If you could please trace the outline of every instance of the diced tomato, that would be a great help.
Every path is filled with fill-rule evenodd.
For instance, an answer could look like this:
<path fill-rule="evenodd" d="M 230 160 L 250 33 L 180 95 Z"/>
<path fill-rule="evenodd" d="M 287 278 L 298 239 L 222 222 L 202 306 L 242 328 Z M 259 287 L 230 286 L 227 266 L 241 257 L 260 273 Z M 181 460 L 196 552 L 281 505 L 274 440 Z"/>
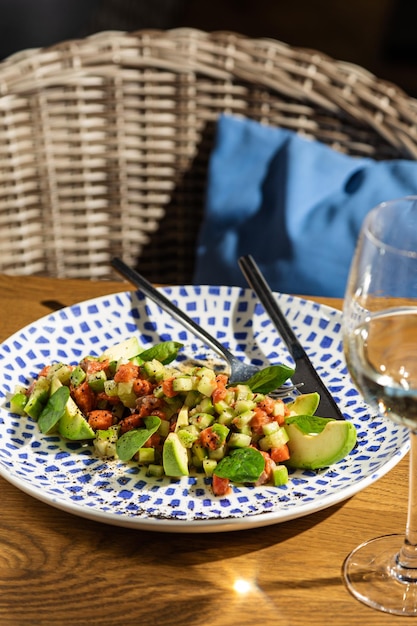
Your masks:
<path fill-rule="evenodd" d="M 285 423 L 285 413 L 282 415 L 278 415 L 274 417 L 274 421 L 276 421 L 277 422 L 279 426 L 283 426 Z"/>
<path fill-rule="evenodd" d="M 93 359 L 84 359 L 82 363 L 83 363 L 83 368 L 87 374 L 91 374 L 95 373 L 99 371 L 108 371 L 109 361 L 107 360 L 100 361 Z"/>
<path fill-rule="evenodd" d="M 71 388 L 71 395 L 78 406 L 82 412 L 86 415 L 95 408 L 96 402 L 96 396 L 86 380 L 76 387 Z"/>
<path fill-rule="evenodd" d="M 149 381 L 141 378 L 136 378 L 133 382 L 132 388 L 135 395 L 141 396 L 148 395 L 152 392 L 155 387 L 155 385 Z"/>
<path fill-rule="evenodd" d="M 97 402 L 101 401 L 105 401 L 109 404 L 112 405 L 116 405 L 121 403 L 121 402 L 118 396 L 109 396 L 104 392 L 100 392 L 96 394 Z"/>
<path fill-rule="evenodd" d="M 173 388 L 173 382 L 174 378 L 172 377 L 173 378 L 168 378 L 163 380 L 162 383 L 162 390 L 165 396 L 171 398 L 171 397 L 175 397 L 178 393 Z"/>
<path fill-rule="evenodd" d="M 286 461 L 290 458 L 290 454 L 289 449 L 287 444 L 283 444 L 283 445 L 277 448 L 272 448 L 270 451 L 270 456 L 272 460 L 276 463 L 280 463 Z"/>
<path fill-rule="evenodd" d="M 272 472 L 276 465 L 275 461 L 272 459 L 268 453 L 263 451 L 259 450 L 263 456 L 265 460 L 265 466 L 264 470 L 259 478 L 255 484 L 257 485 L 261 485 L 269 482 L 272 476 Z"/>
<path fill-rule="evenodd" d="M 212 427 L 207 427 L 201 431 L 199 438 L 202 445 L 207 448 L 211 450 L 215 450 L 219 448 L 221 444 L 220 435 L 214 431 Z"/>
<path fill-rule="evenodd" d="M 49 371 L 51 366 L 50 365 L 45 365 L 39 374 L 38 377 L 46 377 Z"/>
<path fill-rule="evenodd" d="M 265 396 L 265 398 L 258 403 L 257 406 L 264 411 L 269 415 L 272 415 L 275 406 L 275 402 L 271 397 L 267 396 Z"/>
<path fill-rule="evenodd" d="M 254 410 L 254 415 L 250 421 L 250 425 L 254 433 L 261 435 L 263 434 L 263 426 L 268 423 L 274 420 L 274 418 L 266 413 L 267 412 L 258 406 Z"/>
<path fill-rule="evenodd" d="M 138 366 L 131 362 L 120 365 L 117 370 L 114 376 L 114 382 L 129 382 L 139 377 L 139 366 Z"/>
<path fill-rule="evenodd" d="M 147 441 L 143 444 L 143 447 L 152 447 L 154 448 L 158 446 L 161 442 L 161 436 L 157 433 L 155 433 L 149 437 Z"/>
<path fill-rule="evenodd" d="M 112 426 L 114 422 L 114 417 L 111 411 L 105 410 L 92 410 L 87 415 L 88 422 L 93 430 L 106 430 Z"/>
<path fill-rule="evenodd" d="M 157 398 L 153 395 L 149 395 L 138 398 L 136 406 L 138 415 L 142 417 L 153 415 L 160 417 L 162 419 L 166 419 L 166 415 L 164 411 L 165 404 L 163 398 Z"/>
<path fill-rule="evenodd" d="M 142 417 L 138 413 L 134 413 L 129 416 L 125 418 L 120 421 L 120 434 L 124 434 L 126 432 L 135 428 L 139 428 L 143 423 Z"/>
<path fill-rule="evenodd" d="M 212 480 L 212 487 L 214 495 L 218 496 L 222 496 L 227 495 L 230 491 L 230 482 L 228 478 L 222 478 L 213 473 Z"/>
<path fill-rule="evenodd" d="M 227 391 L 226 386 L 228 379 L 227 375 L 222 374 L 216 375 L 216 387 L 213 392 L 212 399 L 214 403 L 224 400 L 226 396 Z"/>

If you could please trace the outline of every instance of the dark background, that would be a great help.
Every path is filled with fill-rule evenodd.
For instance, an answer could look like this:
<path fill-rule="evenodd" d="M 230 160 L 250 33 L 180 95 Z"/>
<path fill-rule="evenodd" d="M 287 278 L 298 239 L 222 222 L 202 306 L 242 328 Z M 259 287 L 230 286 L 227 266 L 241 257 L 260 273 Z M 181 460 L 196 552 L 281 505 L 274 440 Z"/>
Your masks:
<path fill-rule="evenodd" d="M 294 46 L 313 48 L 338 59 L 359 64 L 380 77 L 396 83 L 411 95 L 417 95 L 417 0 L 275 0 L 0 0 L 0 59 L 25 48 L 47 46 L 65 39 L 81 37 L 106 29 L 134 30 L 145 28 L 171 28 L 189 26 L 209 31 L 218 30 L 232 30 L 253 37 L 273 37 Z"/>

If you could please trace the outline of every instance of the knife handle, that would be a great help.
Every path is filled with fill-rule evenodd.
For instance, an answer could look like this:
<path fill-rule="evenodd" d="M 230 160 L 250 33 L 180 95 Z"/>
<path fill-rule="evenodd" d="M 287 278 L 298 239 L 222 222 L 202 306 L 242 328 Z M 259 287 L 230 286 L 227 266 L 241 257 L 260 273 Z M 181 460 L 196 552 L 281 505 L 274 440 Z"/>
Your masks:
<path fill-rule="evenodd" d="M 251 255 L 239 257 L 239 265 L 250 287 L 254 290 L 269 316 L 272 321 L 279 332 L 291 355 L 295 359 L 306 356 L 305 351 L 285 317 L 272 291 Z"/>

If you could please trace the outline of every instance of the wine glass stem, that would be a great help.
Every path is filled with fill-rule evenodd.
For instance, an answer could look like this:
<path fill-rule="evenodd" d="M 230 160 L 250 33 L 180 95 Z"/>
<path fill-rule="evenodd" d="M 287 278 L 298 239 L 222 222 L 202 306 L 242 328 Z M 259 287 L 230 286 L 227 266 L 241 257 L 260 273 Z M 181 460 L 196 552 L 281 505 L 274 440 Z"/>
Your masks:
<path fill-rule="evenodd" d="M 417 431 L 410 431 L 410 438 L 409 469 L 409 487 L 408 510 L 406 533 L 404 543 L 397 558 L 397 565 L 401 571 L 400 576 L 409 581 L 417 581 Z"/>

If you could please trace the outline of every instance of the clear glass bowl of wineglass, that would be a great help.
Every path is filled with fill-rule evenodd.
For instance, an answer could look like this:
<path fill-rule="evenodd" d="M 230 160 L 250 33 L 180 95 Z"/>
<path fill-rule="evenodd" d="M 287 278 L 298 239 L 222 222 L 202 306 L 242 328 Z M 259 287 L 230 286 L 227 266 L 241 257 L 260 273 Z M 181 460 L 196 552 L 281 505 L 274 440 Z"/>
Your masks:
<path fill-rule="evenodd" d="M 367 605 L 392 614 L 417 616 L 417 196 L 385 202 L 374 208 L 364 220 L 351 267 L 344 300 L 343 323 L 343 336 L 345 355 L 351 377 L 367 403 L 380 413 L 407 428 L 410 436 L 409 496 L 406 529 L 403 535 L 386 535 L 364 542 L 347 557 L 343 566 L 344 580 L 350 592 Z"/>

